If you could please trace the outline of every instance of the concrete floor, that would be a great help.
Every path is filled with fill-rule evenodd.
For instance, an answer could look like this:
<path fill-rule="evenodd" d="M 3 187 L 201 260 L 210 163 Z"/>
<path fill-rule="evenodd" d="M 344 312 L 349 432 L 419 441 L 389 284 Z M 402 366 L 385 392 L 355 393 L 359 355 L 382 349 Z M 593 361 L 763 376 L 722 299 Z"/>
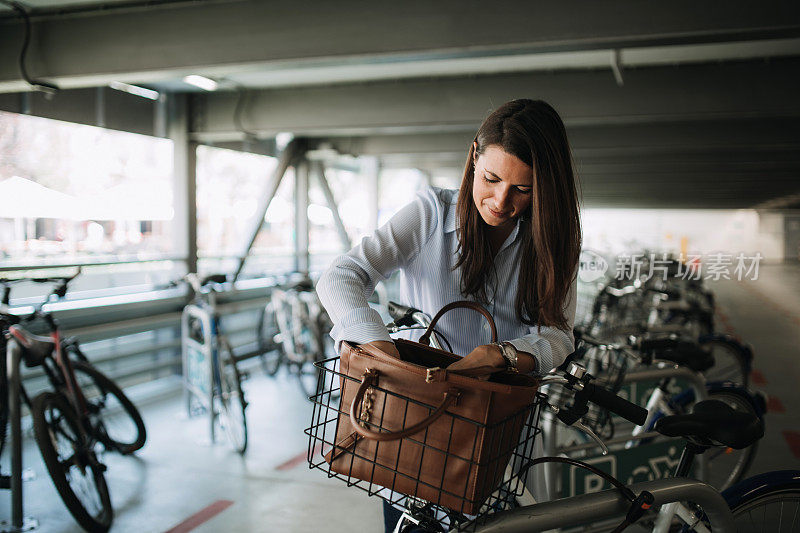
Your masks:
<path fill-rule="evenodd" d="M 310 405 L 295 382 L 284 373 L 271 380 L 255 371 L 245 387 L 249 402 L 250 447 L 244 458 L 231 451 L 224 441 L 213 445 L 208 443 L 207 419 L 187 419 L 180 394 L 168 392 L 140 406 L 149 432 L 147 445 L 133 459 L 107 454 L 107 475 L 116 515 L 112 532 L 162 532 L 166 531 L 229 532 L 262 531 L 298 532 L 382 531 L 380 502 L 308 468 L 305 463 L 306 437 L 302 431 L 310 417 Z M 719 281 L 710 285 L 717 297 L 719 311 L 718 330 L 736 335 L 753 345 L 756 359 L 753 386 L 770 394 L 772 411 L 767 418 L 767 432 L 752 468 L 753 474 L 774 469 L 800 468 L 800 363 L 800 265 L 762 265 L 758 281 Z M 36 475 L 36 479 L 25 483 L 25 513 L 39 520 L 41 532 L 67 532 L 80 531 L 57 496 L 33 442 L 28 438 L 24 462 Z M 0 518 L 11 516 L 7 491 L 0 498 Z M 7 457 L 3 460 L 3 472 L 8 472 Z"/>

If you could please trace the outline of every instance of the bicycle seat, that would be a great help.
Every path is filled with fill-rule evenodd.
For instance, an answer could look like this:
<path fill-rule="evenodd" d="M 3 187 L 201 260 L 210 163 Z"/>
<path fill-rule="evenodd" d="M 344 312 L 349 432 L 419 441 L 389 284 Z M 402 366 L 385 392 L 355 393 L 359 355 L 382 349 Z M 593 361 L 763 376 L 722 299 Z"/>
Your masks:
<path fill-rule="evenodd" d="M 703 446 L 709 446 L 722 445 L 736 449 L 740 449 L 750 446 L 764 435 L 764 425 L 762 420 L 753 413 L 737 411 L 722 401 L 716 400 L 707 400 L 696 403 L 691 414 L 666 416 L 658 420 L 653 428 L 663 435 L 674 437 L 683 437 Z"/>
<path fill-rule="evenodd" d="M 38 336 L 30 333 L 18 327 L 11 326 L 8 331 L 17 341 L 21 348 L 23 357 L 26 367 L 33 367 L 41 365 L 46 357 L 53 353 L 56 344 L 48 337 Z"/>
<path fill-rule="evenodd" d="M 697 372 L 701 372 L 711 368 L 714 364 L 714 358 L 712 354 L 704 350 L 694 342 L 680 341 L 675 346 L 666 349 L 653 351 L 653 358 L 659 359 L 668 360 Z"/>

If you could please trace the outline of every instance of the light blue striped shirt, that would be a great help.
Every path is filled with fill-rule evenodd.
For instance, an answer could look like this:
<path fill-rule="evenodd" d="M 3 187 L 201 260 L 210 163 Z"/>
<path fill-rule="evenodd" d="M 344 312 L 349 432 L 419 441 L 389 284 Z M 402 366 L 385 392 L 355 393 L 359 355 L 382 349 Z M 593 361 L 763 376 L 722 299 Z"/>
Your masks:
<path fill-rule="evenodd" d="M 336 340 L 337 351 L 342 340 L 360 343 L 391 339 L 379 313 L 368 305 L 367 300 L 378 282 L 387 279 L 395 270 L 400 270 L 400 303 L 418 308 L 432 316 L 447 303 L 465 299 L 460 290 L 460 269 L 452 270 L 457 258 L 456 206 L 458 190 L 428 189 L 419 193 L 417 198 L 399 211 L 386 223 L 349 252 L 335 259 L 319 280 L 316 291 L 335 325 L 330 335 Z M 576 306 L 576 284 L 574 280 L 565 308 L 570 330 L 524 325 L 516 315 L 515 305 L 522 254 L 518 223 L 495 256 L 496 276 L 492 275 L 488 285 L 489 310 L 495 320 L 500 341 L 507 340 L 519 350 L 532 354 L 537 359 L 539 369 L 546 371 L 560 364 L 574 349 L 572 330 Z M 491 342 L 489 326 L 479 313 L 466 309 L 456 309 L 445 314 L 436 327 L 450 342 L 455 353 L 464 356 L 476 347 Z"/>

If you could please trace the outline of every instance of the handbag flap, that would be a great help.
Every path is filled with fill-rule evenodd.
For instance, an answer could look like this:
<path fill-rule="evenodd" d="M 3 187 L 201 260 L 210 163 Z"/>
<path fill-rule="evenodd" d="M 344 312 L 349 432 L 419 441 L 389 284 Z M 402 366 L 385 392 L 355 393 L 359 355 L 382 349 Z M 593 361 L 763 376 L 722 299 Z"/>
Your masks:
<path fill-rule="evenodd" d="M 401 357 L 400 359 L 370 345 L 356 345 L 345 341 L 344 344 L 350 349 L 358 350 L 372 357 L 419 375 L 423 381 L 428 374 L 428 369 L 437 368 L 443 369 L 461 358 L 457 355 L 419 343 L 398 338 L 395 342 Z M 482 389 L 507 394 L 523 391 L 530 393 L 532 388 L 536 390 L 539 385 L 539 379 L 528 375 L 511 372 L 502 371 L 491 374 L 488 381 L 462 375 L 456 372 L 447 372 L 444 379 L 460 387 Z"/>

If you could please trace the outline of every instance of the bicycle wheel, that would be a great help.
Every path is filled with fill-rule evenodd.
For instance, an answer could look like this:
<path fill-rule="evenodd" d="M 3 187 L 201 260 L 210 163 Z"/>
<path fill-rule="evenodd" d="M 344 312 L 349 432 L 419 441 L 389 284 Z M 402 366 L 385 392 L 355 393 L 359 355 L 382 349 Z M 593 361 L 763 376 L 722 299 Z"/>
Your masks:
<path fill-rule="evenodd" d="M 218 364 L 219 382 L 220 389 L 218 394 L 214 396 L 218 404 L 217 410 L 220 424 L 237 452 L 242 454 L 246 451 L 248 437 L 247 432 L 246 409 L 247 405 L 241 383 L 241 375 L 238 369 L 233 351 L 228 341 L 224 336 L 219 336 L 219 343 L 220 348 L 217 360 Z"/>
<path fill-rule="evenodd" d="M 284 358 L 283 350 L 280 342 L 277 340 L 280 333 L 274 309 L 274 304 L 270 301 L 261 311 L 259 320 L 258 339 L 261 360 L 265 373 L 269 376 L 274 376 L 278 371 Z"/>
<path fill-rule="evenodd" d="M 95 455 L 93 443 L 82 430 L 77 416 L 63 395 L 44 391 L 33 400 L 31 407 L 35 437 L 46 467 L 62 500 L 76 521 L 85 529 L 92 532 L 107 532 L 114 517 L 108 489 L 103 473 L 106 467 L 100 463 Z"/>
<path fill-rule="evenodd" d="M 711 351 L 714 359 L 714 365 L 703 373 L 707 382 L 728 381 L 732 382 L 743 387 L 747 387 L 749 378 L 746 365 L 745 358 L 737 346 L 728 342 L 718 339 L 714 339 L 702 344 L 701 347 Z"/>
<path fill-rule="evenodd" d="M 142 448 L 146 440 L 146 429 L 142 418 L 137 408 L 117 385 L 107 377 L 88 363 L 81 361 L 73 361 L 73 367 L 77 381 L 86 399 L 94 436 L 108 449 L 126 455 Z"/>
<path fill-rule="evenodd" d="M 800 489 L 776 487 L 774 490 L 745 501 L 731 509 L 737 525 L 737 531 L 743 532 L 760 531 L 768 531 L 772 533 L 790 533 L 800 530 Z"/>
<path fill-rule="evenodd" d="M 317 390 L 320 373 L 320 369 L 315 366 L 314 362 L 308 361 L 301 364 L 295 364 L 294 367 L 302 393 L 309 398 L 313 396 L 317 393 Z"/>
<path fill-rule="evenodd" d="M 740 450 L 719 447 L 708 450 L 704 455 L 708 468 L 703 480 L 710 485 L 721 491 L 731 486 L 741 480 L 747 472 L 754 458 L 758 448 L 758 441 L 748 447 Z M 722 401 L 737 411 L 748 412 L 757 416 L 755 411 L 750 403 L 740 395 L 725 391 L 718 391 L 709 394 L 709 399 Z M 696 460 L 696 465 L 700 458 L 699 456 Z"/>

